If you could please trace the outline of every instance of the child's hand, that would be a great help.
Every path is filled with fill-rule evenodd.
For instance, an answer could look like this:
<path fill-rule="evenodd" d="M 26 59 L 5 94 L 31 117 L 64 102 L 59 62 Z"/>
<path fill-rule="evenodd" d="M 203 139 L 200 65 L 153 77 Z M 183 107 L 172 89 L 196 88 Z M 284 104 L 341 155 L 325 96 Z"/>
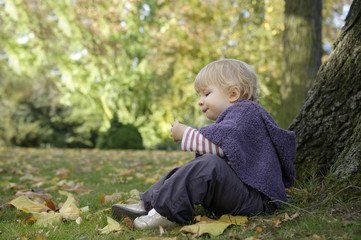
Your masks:
<path fill-rule="evenodd" d="M 171 130 L 170 136 L 172 137 L 175 142 L 180 141 L 182 140 L 184 133 L 187 127 L 186 125 L 179 123 L 177 119 L 170 125 L 172 125 Z"/>

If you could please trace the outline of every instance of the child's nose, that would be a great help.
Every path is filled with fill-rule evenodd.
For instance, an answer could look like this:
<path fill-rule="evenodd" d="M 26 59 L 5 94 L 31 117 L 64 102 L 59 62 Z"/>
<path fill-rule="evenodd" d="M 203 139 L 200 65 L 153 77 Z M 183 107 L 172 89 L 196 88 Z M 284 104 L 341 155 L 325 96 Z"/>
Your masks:
<path fill-rule="evenodd" d="M 198 102 L 198 103 L 201 107 L 204 103 L 202 97 Z"/>

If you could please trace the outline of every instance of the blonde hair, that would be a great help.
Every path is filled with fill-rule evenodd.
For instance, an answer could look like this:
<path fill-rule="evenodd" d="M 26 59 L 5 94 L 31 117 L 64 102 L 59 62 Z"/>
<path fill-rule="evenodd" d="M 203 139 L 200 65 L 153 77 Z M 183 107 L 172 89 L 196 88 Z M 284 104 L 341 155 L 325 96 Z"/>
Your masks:
<path fill-rule="evenodd" d="M 257 76 L 253 69 L 249 65 L 244 62 L 238 60 L 232 59 L 224 59 L 216 61 L 210 63 L 200 70 L 195 79 L 194 87 L 197 92 L 204 90 L 208 86 L 213 84 L 217 86 L 226 91 L 230 91 L 232 87 L 237 86 L 240 90 L 240 99 L 251 100 L 257 102 L 259 98 L 258 91 L 258 85 Z"/>

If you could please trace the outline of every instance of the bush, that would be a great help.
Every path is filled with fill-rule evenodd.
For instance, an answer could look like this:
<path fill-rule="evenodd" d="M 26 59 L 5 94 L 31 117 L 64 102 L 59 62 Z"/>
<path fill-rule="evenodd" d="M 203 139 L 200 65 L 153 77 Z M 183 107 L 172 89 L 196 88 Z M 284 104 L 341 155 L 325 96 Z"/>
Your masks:
<path fill-rule="evenodd" d="M 143 143 L 141 135 L 138 130 L 134 125 L 128 124 L 123 124 L 119 122 L 117 117 L 115 113 L 115 117 L 112 119 L 111 126 L 107 132 L 100 134 L 97 141 L 96 147 L 102 149 L 143 149 Z"/>
<path fill-rule="evenodd" d="M 7 146 L 36 147 L 47 146 L 66 148 L 66 147 L 79 148 L 90 148 L 95 147 L 95 141 L 97 129 L 93 126 L 90 127 L 85 125 L 85 117 L 74 117 L 74 110 L 67 106 L 62 105 L 59 101 L 60 93 L 53 82 L 50 80 L 44 80 L 40 79 L 39 82 L 33 83 L 32 85 L 24 83 L 23 87 L 27 90 L 19 90 L 15 98 L 11 99 L 10 96 L 4 96 L 9 99 L 1 99 L 4 92 L 0 92 L 0 145 Z M 17 87 L 22 86 L 19 83 L 12 91 L 9 86 L 7 93 L 12 96 L 15 95 Z"/>
<path fill-rule="evenodd" d="M 168 139 L 158 144 L 154 147 L 157 150 L 174 151 L 180 151 L 181 149 L 181 144 L 178 142 L 174 142 L 172 139 Z"/>

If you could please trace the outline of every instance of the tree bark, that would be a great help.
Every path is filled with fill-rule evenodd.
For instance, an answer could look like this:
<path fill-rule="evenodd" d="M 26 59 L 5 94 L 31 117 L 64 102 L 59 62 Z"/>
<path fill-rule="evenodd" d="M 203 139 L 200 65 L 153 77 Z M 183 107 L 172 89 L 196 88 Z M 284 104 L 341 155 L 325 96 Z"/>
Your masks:
<path fill-rule="evenodd" d="M 321 29 L 322 17 L 321 11 L 322 7 L 322 0 L 285 0 L 285 14 L 284 19 L 285 25 L 285 29 L 283 37 L 283 80 L 281 88 L 281 102 L 278 120 L 279 125 L 284 128 L 287 128 L 297 114 L 305 99 L 308 91 L 312 85 L 321 63 L 322 52 L 321 39 L 322 27 Z"/>
<path fill-rule="evenodd" d="M 334 48 L 329 58 L 321 67 L 315 80 L 315 84 L 309 92 L 305 102 L 297 116 L 291 124 L 290 129 L 295 131 L 297 137 L 298 153 L 295 162 L 297 172 L 297 176 L 300 181 L 304 181 L 312 175 L 317 174 L 321 176 L 333 176 L 338 180 L 347 180 L 360 184 L 361 178 L 361 67 L 361 0 L 354 0 L 352 4 L 344 26 L 339 37 L 334 44 Z"/>

